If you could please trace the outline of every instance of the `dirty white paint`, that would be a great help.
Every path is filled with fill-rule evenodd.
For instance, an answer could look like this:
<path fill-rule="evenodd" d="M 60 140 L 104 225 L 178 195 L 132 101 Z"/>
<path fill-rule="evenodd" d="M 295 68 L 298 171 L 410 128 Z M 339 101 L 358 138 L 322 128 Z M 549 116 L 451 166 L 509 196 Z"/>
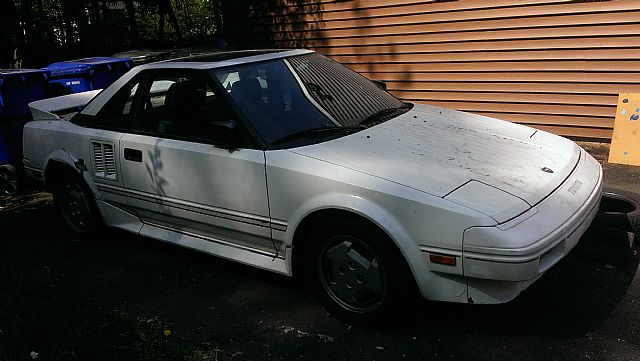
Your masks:
<path fill-rule="evenodd" d="M 63 120 L 31 122 L 24 127 L 24 163 L 31 174 L 42 174 L 51 161 L 58 161 L 81 174 L 97 198 L 105 224 L 290 276 L 295 229 L 312 213 L 328 209 L 338 209 L 360 215 L 384 231 L 402 253 L 424 298 L 442 301 L 490 303 L 510 301 L 571 249 L 589 222 L 598 203 L 602 185 L 600 165 L 571 141 L 539 130 L 486 117 L 425 105 L 416 105 L 409 112 L 381 124 L 341 138 L 297 148 L 274 150 L 250 149 L 229 150 L 207 144 L 157 136 L 91 128 Z M 310 51 L 299 50 L 213 63 L 159 63 L 136 68 L 94 97 L 90 94 L 31 104 L 36 116 L 55 118 L 55 109 L 93 99 L 81 113 L 89 116 L 97 114 L 105 103 L 140 70 L 163 67 L 205 69 L 304 54 Z M 96 149 L 109 149 L 110 164 L 116 173 L 113 179 L 100 178 L 98 168 Z M 459 259 L 458 267 L 446 267 L 430 262 L 429 253 L 445 254 Z M 281 333 L 331 342 L 334 338 L 283 326 Z M 127 159 L 124 148 L 140 151 L 140 160 Z M 624 149 L 631 158 L 633 149 Z"/>

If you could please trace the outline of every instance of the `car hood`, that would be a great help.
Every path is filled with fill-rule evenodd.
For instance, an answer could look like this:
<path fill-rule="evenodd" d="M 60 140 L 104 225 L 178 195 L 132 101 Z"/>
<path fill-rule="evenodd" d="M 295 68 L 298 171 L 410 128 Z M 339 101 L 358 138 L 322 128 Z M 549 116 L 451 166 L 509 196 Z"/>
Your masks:
<path fill-rule="evenodd" d="M 291 149 L 291 152 L 321 160 L 352 169 L 441 197 L 446 196 L 466 183 L 474 181 L 510 194 L 524 201 L 530 206 L 535 205 L 560 185 L 569 175 L 579 159 L 581 149 L 570 140 L 536 129 L 483 116 L 433 106 L 416 104 L 409 112 L 381 124 L 354 134 L 327 142 Z"/>

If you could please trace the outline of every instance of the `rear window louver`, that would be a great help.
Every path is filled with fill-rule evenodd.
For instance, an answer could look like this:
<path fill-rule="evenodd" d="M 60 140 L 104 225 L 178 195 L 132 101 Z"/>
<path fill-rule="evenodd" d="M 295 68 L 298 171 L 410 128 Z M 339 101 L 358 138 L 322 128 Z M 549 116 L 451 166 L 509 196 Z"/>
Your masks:
<path fill-rule="evenodd" d="M 328 58 L 315 54 L 308 54 L 287 59 L 301 79 L 311 97 L 319 104 L 338 122 L 343 125 L 355 124 L 363 120 L 369 115 L 384 109 L 400 107 L 402 103 L 391 95 L 378 89 L 377 86 L 361 75 Z"/>

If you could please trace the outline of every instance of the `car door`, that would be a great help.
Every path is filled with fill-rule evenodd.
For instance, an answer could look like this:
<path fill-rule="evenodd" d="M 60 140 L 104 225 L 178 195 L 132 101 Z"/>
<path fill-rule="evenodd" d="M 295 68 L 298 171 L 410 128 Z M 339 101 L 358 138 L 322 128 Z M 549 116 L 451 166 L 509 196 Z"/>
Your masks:
<path fill-rule="evenodd" d="M 238 147 L 231 148 L 223 146 L 233 141 L 223 137 L 233 137 L 233 132 L 225 132 L 220 123 L 231 124 L 234 116 L 222 99 L 213 91 L 204 74 L 187 70 L 174 69 L 149 71 L 135 115 L 131 131 L 120 138 L 120 153 L 123 182 L 129 208 L 146 223 L 176 231 L 199 236 L 216 241 L 229 242 L 241 247 L 275 253 L 275 248 L 271 239 L 265 170 L 264 151 Z"/>
<path fill-rule="evenodd" d="M 120 162 L 118 155 L 120 150 L 119 145 L 120 138 L 131 127 L 132 115 L 132 109 L 136 92 L 140 85 L 140 78 L 136 77 L 121 88 L 102 108 L 95 116 L 80 114 L 73 121 L 81 126 L 78 131 L 83 139 L 82 145 L 83 151 L 78 154 L 88 154 L 89 164 L 84 163 L 94 183 L 97 198 L 116 207 L 125 208 L 127 204 L 123 188 L 123 179 L 121 175 Z"/>

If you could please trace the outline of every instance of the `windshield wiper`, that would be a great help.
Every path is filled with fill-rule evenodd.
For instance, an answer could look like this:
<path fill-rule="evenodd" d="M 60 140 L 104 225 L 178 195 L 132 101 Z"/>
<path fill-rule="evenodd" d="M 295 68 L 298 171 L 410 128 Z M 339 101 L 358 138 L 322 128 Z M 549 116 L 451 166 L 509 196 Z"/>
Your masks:
<path fill-rule="evenodd" d="M 325 101 L 333 101 L 333 97 L 331 95 L 324 91 L 324 89 L 319 85 L 315 83 L 309 82 L 305 82 L 304 84 L 307 89 L 313 92 L 317 95 L 320 100 Z"/>
<path fill-rule="evenodd" d="M 404 112 L 405 111 L 410 109 L 414 106 L 409 103 L 404 103 L 398 107 L 382 109 L 370 115 L 357 124 L 365 126 L 368 125 L 375 125 L 401 114 L 400 111 Z"/>
<path fill-rule="evenodd" d="M 324 126 L 302 130 L 287 135 L 271 142 L 271 145 L 276 145 L 288 142 L 294 140 L 304 138 L 312 138 L 322 136 L 337 134 L 339 135 L 352 133 L 361 130 L 366 129 L 366 127 L 362 125 L 355 125 L 353 126 Z"/>

